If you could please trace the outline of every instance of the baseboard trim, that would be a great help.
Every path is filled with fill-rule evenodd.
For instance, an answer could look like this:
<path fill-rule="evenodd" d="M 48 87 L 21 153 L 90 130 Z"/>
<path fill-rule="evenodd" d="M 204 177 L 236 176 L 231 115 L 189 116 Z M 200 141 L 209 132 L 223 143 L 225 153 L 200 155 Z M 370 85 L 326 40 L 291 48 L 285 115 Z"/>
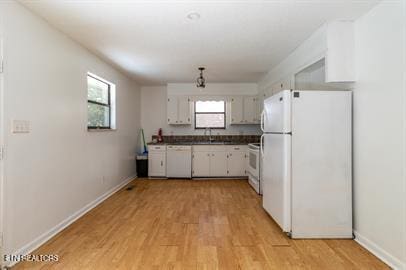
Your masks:
<path fill-rule="evenodd" d="M 24 255 L 29 254 L 35 250 L 57 234 L 63 230 L 74 222 L 97 206 L 122 188 L 133 180 L 134 180 L 138 177 L 135 174 L 125 179 L 122 183 L 121 183 L 100 196 L 96 199 L 89 203 L 79 210 L 49 230 L 16 251 L 11 255 Z M 10 267 L 14 265 L 19 262 L 6 262 L 6 267 Z"/>
<path fill-rule="evenodd" d="M 355 241 L 365 248 L 393 269 L 398 270 L 406 270 L 406 264 L 390 254 L 375 243 L 367 238 L 363 236 L 356 231 L 354 231 L 355 239 Z"/>

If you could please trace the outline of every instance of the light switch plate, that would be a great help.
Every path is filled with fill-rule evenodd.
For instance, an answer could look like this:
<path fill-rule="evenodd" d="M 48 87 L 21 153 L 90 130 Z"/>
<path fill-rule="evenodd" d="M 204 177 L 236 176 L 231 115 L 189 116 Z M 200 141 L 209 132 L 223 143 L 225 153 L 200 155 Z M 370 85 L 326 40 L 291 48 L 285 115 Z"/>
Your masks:
<path fill-rule="evenodd" d="M 15 133 L 29 133 L 30 131 L 30 121 L 24 120 L 13 120 L 12 123 L 12 132 Z"/>

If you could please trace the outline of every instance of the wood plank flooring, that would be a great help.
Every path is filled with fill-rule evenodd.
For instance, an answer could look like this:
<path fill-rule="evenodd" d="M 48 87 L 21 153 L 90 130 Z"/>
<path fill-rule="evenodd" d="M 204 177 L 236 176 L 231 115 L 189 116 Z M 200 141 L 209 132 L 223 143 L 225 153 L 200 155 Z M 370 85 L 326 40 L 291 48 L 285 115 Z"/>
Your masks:
<path fill-rule="evenodd" d="M 261 207 L 261 201 L 245 180 L 142 180 L 133 181 L 134 189 L 130 191 L 123 189 L 111 197 L 53 238 L 32 254 L 59 254 L 60 260 L 56 263 L 19 263 L 13 269 L 159 269 L 321 269 L 389 269 L 386 265 L 352 240 L 292 240 L 285 236 L 274 222 Z"/>

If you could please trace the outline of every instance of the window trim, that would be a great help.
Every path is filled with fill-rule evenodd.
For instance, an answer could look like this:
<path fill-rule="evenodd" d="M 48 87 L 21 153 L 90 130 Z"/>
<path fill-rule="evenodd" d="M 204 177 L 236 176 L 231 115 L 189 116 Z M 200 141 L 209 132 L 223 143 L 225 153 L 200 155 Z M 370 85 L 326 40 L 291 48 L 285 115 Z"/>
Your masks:
<path fill-rule="evenodd" d="M 204 100 L 196 100 L 194 103 L 194 126 L 195 130 L 213 129 L 225 130 L 226 128 L 226 101 L 222 100 L 217 100 L 215 101 L 220 101 L 224 103 L 224 111 L 222 112 L 196 112 L 196 103 Z M 196 115 L 199 114 L 223 114 L 224 116 L 224 127 L 197 127 L 196 124 Z"/>
<path fill-rule="evenodd" d="M 108 87 L 107 92 L 108 90 L 108 103 L 104 103 L 91 100 L 90 101 L 88 97 L 87 100 L 88 105 L 90 103 L 101 106 L 107 107 L 109 110 L 109 125 L 107 126 L 91 126 L 87 125 L 87 129 L 90 130 L 112 130 L 111 119 L 112 119 L 111 92 L 111 84 L 103 80 L 96 77 L 89 73 L 88 73 L 86 78 L 90 77 L 107 85 Z"/>

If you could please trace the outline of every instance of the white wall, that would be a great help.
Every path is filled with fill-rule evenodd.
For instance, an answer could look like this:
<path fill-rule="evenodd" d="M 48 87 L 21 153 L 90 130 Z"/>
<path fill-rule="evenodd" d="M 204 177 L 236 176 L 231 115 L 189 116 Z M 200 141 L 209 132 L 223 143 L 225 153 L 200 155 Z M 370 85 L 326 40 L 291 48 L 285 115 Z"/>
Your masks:
<path fill-rule="evenodd" d="M 353 179 L 354 191 L 354 228 L 358 241 L 390 265 L 402 269 L 406 269 L 406 178 L 405 174 L 406 154 L 405 144 L 406 137 L 405 126 L 406 90 L 405 49 L 406 51 L 405 34 L 406 21 L 405 16 L 405 1 L 383 1 L 362 17 L 356 21 L 356 72 L 358 76 L 356 84 L 346 86 L 353 88 L 353 162 L 354 175 Z M 290 55 L 266 75 L 259 84 L 260 91 L 265 91 L 274 82 L 290 74 L 294 74 L 323 57 L 325 49 L 323 41 L 325 25 L 317 31 Z M 315 83 L 320 83 L 318 78 Z"/>
<path fill-rule="evenodd" d="M 324 25 L 316 31 L 297 48 L 287 57 L 283 61 L 277 65 L 272 69 L 260 80 L 259 84 L 259 92 L 262 93 L 265 91 L 268 91 L 272 84 L 288 76 L 291 76 L 295 74 L 310 65 L 324 58 L 327 48 L 326 37 L 327 29 L 327 25 Z"/>
<path fill-rule="evenodd" d="M 177 126 L 167 124 L 167 95 L 168 91 L 172 95 L 206 96 L 221 96 L 244 95 L 257 95 L 257 84 L 216 84 L 208 85 L 204 91 L 198 90 L 194 84 L 168 84 L 168 86 L 150 86 L 141 88 L 141 125 L 144 130 L 146 141 L 150 141 L 152 135 L 157 134 L 158 129 L 162 127 L 164 135 L 200 135 L 204 134 L 204 130 L 195 130 L 193 125 Z M 238 135 L 243 134 L 245 135 L 260 134 L 260 130 L 259 125 L 229 125 L 227 120 L 227 126 L 225 130 L 215 130 L 212 134 L 217 134 Z M 230 112 L 230 105 L 228 101 L 226 112 L 227 119 Z"/>
<path fill-rule="evenodd" d="M 44 21 L 13 1 L 2 1 L 0 7 L 3 27 L 5 61 L 4 88 L 5 105 L 4 110 L 6 148 L 5 171 L 5 253 L 15 252 L 55 226 L 86 205 L 135 174 L 134 156 L 140 119 L 140 91 L 137 85 L 64 35 L 52 28 Z M 117 131 L 87 132 L 87 89 L 86 74 L 88 70 L 116 84 L 117 106 Z M 32 131 L 28 134 L 11 134 L 11 119 L 30 120 Z"/>
<path fill-rule="evenodd" d="M 404 168 L 405 164 L 405 132 L 404 128 L 405 110 L 405 52 L 406 45 L 403 35 L 406 23 L 401 2 L 390 1 L 379 4 L 356 22 L 356 62 L 358 78 L 354 88 L 354 222 L 354 228 L 360 240 L 370 248 L 376 248 L 378 253 L 394 265 L 400 267 L 401 263 L 406 270 L 406 181 Z"/>

